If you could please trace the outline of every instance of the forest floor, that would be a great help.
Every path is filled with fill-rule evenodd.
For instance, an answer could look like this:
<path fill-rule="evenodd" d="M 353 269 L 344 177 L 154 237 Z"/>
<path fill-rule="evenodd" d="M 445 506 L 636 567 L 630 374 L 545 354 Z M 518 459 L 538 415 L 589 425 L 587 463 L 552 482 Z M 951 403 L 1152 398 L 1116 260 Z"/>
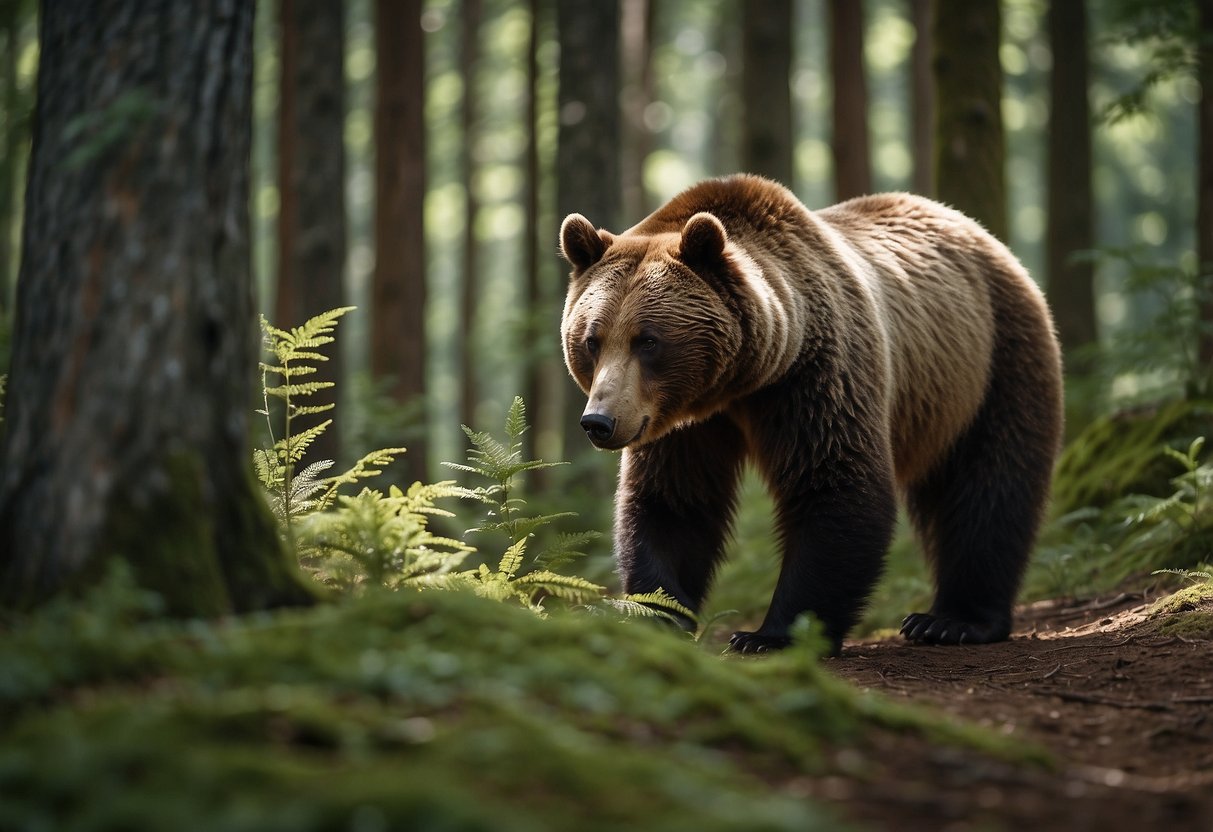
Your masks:
<path fill-rule="evenodd" d="M 1145 616 L 1149 600 L 1143 592 L 1121 592 L 1083 601 L 1045 601 L 1020 608 L 1014 638 L 1002 644 L 953 648 L 910 645 L 900 639 L 851 642 L 826 667 L 863 689 L 876 690 L 893 699 L 924 705 L 1043 747 L 1054 761 L 1051 768 L 1024 767 L 906 735 L 879 734 L 868 746 L 837 752 L 833 767 L 838 774 L 797 785 L 850 818 L 882 830 L 976 830 L 1032 828 L 1036 830 L 1213 830 L 1213 643 L 1208 636 L 1170 633 L 1164 622 Z"/>

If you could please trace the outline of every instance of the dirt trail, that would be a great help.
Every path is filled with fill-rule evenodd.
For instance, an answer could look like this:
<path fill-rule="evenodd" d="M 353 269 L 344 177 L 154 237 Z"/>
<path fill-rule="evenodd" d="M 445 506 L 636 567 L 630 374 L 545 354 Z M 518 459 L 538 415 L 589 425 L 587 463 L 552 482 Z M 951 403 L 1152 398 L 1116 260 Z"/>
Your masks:
<path fill-rule="evenodd" d="M 1057 763 L 1052 771 L 1001 762 L 974 753 L 945 750 L 919 739 L 884 738 L 868 749 L 840 751 L 835 762 L 840 774 L 802 787 L 840 808 L 843 814 L 889 830 L 981 830 L 1000 829 L 1067 830 L 1152 830 L 1213 832 L 1213 642 L 1162 635 L 1145 622 L 1145 596 L 1123 593 L 1082 603 L 1047 601 L 1021 609 L 1014 639 L 1002 644 L 957 649 L 911 645 L 899 640 L 849 643 L 829 668 L 859 686 L 925 705 L 1044 746 Z"/>

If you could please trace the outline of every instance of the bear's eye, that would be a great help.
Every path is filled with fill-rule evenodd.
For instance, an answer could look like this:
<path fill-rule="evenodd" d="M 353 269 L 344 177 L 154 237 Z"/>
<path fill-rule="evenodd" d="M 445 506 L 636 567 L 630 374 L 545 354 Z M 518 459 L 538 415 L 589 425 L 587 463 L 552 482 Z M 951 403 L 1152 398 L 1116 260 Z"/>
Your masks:
<path fill-rule="evenodd" d="M 652 352 L 656 350 L 658 346 L 658 342 L 656 338 L 650 336 L 646 336 L 638 339 L 636 346 L 639 351 L 644 352 Z"/>
<path fill-rule="evenodd" d="M 592 355 L 597 355 L 600 348 L 600 343 L 598 339 L 592 336 L 586 338 L 584 344 L 587 351 Z"/>

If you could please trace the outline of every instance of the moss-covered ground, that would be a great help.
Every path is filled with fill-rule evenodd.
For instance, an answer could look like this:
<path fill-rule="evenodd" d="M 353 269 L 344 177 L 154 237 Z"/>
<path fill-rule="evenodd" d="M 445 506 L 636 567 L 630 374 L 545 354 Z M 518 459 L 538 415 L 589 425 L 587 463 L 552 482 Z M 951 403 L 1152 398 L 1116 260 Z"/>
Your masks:
<path fill-rule="evenodd" d="M 383 592 L 309 609 L 238 617 L 215 622 L 163 620 L 158 598 L 135 589 L 119 574 L 83 600 L 56 602 L 31 617 L 6 622 L 0 639 L 0 829 L 251 829 L 475 829 L 836 830 L 844 824 L 780 785 L 823 769 L 823 748 L 844 744 L 871 730 L 919 732 L 941 742 L 980 742 L 992 739 L 858 693 L 822 670 L 811 641 L 764 660 L 725 658 L 662 626 L 574 610 L 541 618 L 512 606 L 451 592 Z"/>

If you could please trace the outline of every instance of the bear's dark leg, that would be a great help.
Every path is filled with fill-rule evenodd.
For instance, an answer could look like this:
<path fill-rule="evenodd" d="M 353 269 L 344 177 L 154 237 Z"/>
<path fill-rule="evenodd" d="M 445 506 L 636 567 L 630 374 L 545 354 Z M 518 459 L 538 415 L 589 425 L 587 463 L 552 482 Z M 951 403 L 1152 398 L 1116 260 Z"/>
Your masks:
<path fill-rule="evenodd" d="M 784 549 L 781 571 L 765 621 L 757 632 L 737 632 L 731 640 L 732 649 L 745 653 L 786 647 L 791 625 L 800 614 L 810 611 L 819 621 L 835 655 L 840 652 L 843 638 L 857 621 L 882 570 L 884 557 L 891 538 L 897 513 L 890 467 L 870 451 L 847 458 L 814 465 L 811 471 L 768 473 L 777 501 L 778 525 Z"/>
<path fill-rule="evenodd" d="M 744 440 L 735 425 L 725 417 L 718 415 L 702 423 L 682 428 L 653 443 L 627 451 L 621 475 L 616 508 L 616 557 L 625 593 L 641 594 L 663 589 L 697 614 L 721 557 L 735 512 L 737 485 L 745 453 Z M 686 629 L 693 629 L 694 621 L 681 622 Z"/>
<path fill-rule="evenodd" d="M 1013 365 L 996 351 L 990 388 L 976 418 L 938 467 L 908 490 L 908 508 L 935 573 L 937 592 L 930 612 L 909 614 L 901 630 L 908 640 L 939 644 L 982 643 L 1005 640 L 1011 632 L 1012 609 L 1047 498 L 1053 463 L 1061 429 L 1060 390 L 1055 363 L 1049 373 L 1049 355 Z"/>

